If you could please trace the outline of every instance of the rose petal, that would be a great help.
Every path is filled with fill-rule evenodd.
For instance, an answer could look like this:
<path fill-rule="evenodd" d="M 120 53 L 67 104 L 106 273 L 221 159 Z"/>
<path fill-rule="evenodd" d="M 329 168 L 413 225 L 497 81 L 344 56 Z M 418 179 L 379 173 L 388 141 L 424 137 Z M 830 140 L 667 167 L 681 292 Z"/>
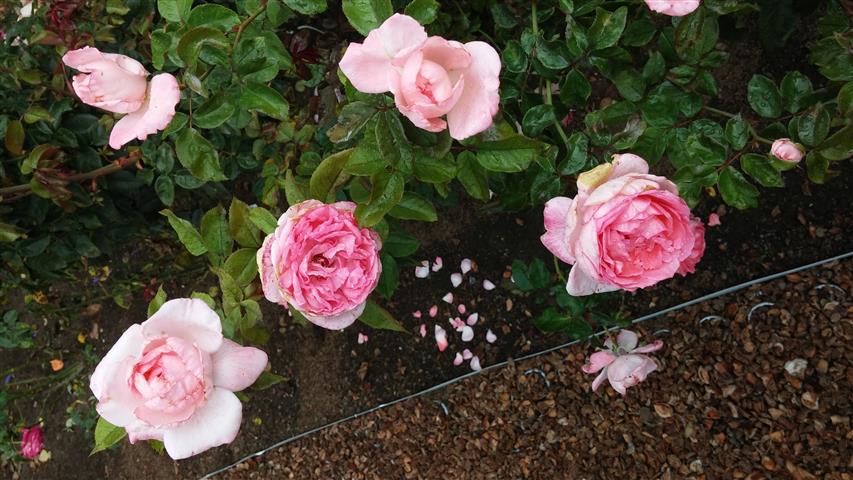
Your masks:
<path fill-rule="evenodd" d="M 427 331 L 426 326 L 425 324 L 421 324 L 419 328 L 419 332 L 422 338 L 424 338 L 426 335 Z"/>
<path fill-rule="evenodd" d="M 616 341 L 618 346 L 625 352 L 630 352 L 635 349 L 638 343 L 638 337 L 636 333 L 632 331 L 623 329 L 618 333 Z"/>
<path fill-rule="evenodd" d="M 221 347 L 212 355 L 213 367 L 213 381 L 215 386 L 224 388 L 233 391 L 240 391 L 252 385 L 264 370 L 268 362 L 267 354 L 256 348 L 243 346 L 224 338 Z"/>
<path fill-rule="evenodd" d="M 464 360 L 468 360 L 472 358 L 473 357 L 473 353 L 468 349 L 464 349 L 466 350 L 463 350 L 462 355 Z"/>
<path fill-rule="evenodd" d="M 412 316 L 415 318 L 420 319 L 422 316 L 422 314 L 420 310 L 418 310 L 414 312 L 413 311 Z"/>
<path fill-rule="evenodd" d="M 110 147 L 117 150 L 134 139 L 145 140 L 149 134 L 153 134 L 166 128 L 175 114 L 175 107 L 180 100 L 180 89 L 176 78 L 167 72 L 153 76 L 149 83 L 147 97 L 140 109 L 126 115 L 115 124 L 110 134 L 109 143 Z"/>
<path fill-rule="evenodd" d="M 232 442 L 239 431 L 242 415 L 242 404 L 235 394 L 225 388 L 214 388 L 204 405 L 200 408 L 186 421 L 164 432 L 163 440 L 166 451 L 172 459 L 178 460 L 190 457 L 214 447 Z"/>
<path fill-rule="evenodd" d="M 414 273 L 416 278 L 427 278 L 429 274 L 429 267 L 421 266 L 417 267 L 415 267 Z"/>
<path fill-rule="evenodd" d="M 463 274 L 465 274 L 469 272 L 472 268 L 472 262 L 470 259 L 466 258 L 461 261 L 460 265 L 460 269 Z"/>
<path fill-rule="evenodd" d="M 458 366 L 462 364 L 464 360 L 461 354 L 457 352 L 454 358 L 453 363 L 454 366 Z"/>
<path fill-rule="evenodd" d="M 458 273 L 452 273 L 450 277 L 451 282 L 454 288 L 459 286 L 462 282 L 462 274 Z"/>
<path fill-rule="evenodd" d="M 142 333 L 148 338 L 167 336 L 177 337 L 194 343 L 202 350 L 209 353 L 214 353 L 220 348 L 223 339 L 221 321 L 218 315 L 203 300 L 182 298 L 167 301 L 149 319 L 142 323 Z"/>
<path fill-rule="evenodd" d="M 465 48 L 472 57 L 471 65 L 462 72 L 465 83 L 463 92 L 451 111 L 447 115 L 447 122 L 451 137 L 458 140 L 462 140 L 479 133 L 490 127 L 493 122 L 493 116 L 498 112 L 500 100 L 499 92 L 501 63 L 500 57 L 493 47 L 486 43 L 479 41 L 465 43 Z"/>
<path fill-rule="evenodd" d="M 463 304 L 459 304 L 457 307 L 457 309 L 458 313 L 463 314 L 465 313 L 467 309 L 465 305 Z"/>
<path fill-rule="evenodd" d="M 448 342 L 446 336 L 446 332 L 441 326 L 435 325 L 435 338 L 437 346 L 440 352 L 442 352 L 448 347 Z"/>
<path fill-rule="evenodd" d="M 443 261 L 441 257 L 436 257 L 434 262 L 432 266 L 432 270 L 433 272 L 437 272 L 442 269 L 443 265 Z"/>
<path fill-rule="evenodd" d="M 483 281 L 483 288 L 488 291 L 492 290 L 496 288 L 496 285 L 487 279 Z"/>
<path fill-rule="evenodd" d="M 487 332 L 486 339 L 489 344 L 493 343 L 497 340 L 497 336 L 489 329 Z"/>
<path fill-rule="evenodd" d="M 447 293 L 446 295 L 442 297 L 442 300 L 447 303 L 452 304 L 454 299 L 454 297 L 452 293 Z"/>
<path fill-rule="evenodd" d="M 429 315 L 431 318 L 435 318 L 437 315 L 438 311 L 438 307 L 435 305 L 433 305 L 429 310 Z"/>
<path fill-rule="evenodd" d="M 472 340 L 474 336 L 474 332 L 472 328 L 470 326 L 464 325 L 462 329 L 462 333 L 461 338 L 463 342 L 468 342 Z"/>
<path fill-rule="evenodd" d="M 475 312 L 468 316 L 467 320 L 466 321 L 467 325 L 473 326 L 478 322 L 479 316 L 477 312 Z"/>
<path fill-rule="evenodd" d="M 715 213 L 710 213 L 708 219 L 707 224 L 709 227 L 713 227 L 721 225 L 721 221 L 719 215 Z"/>
<path fill-rule="evenodd" d="M 478 371 L 482 370 L 482 368 L 478 356 L 473 356 L 470 361 L 470 366 L 473 371 Z"/>

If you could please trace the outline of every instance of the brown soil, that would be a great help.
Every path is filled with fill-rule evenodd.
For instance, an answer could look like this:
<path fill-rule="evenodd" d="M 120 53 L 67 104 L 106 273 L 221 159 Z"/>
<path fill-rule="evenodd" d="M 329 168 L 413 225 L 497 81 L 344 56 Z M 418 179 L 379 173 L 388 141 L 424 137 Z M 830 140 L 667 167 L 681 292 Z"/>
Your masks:
<path fill-rule="evenodd" d="M 404 478 L 529 479 L 620 478 L 741 478 L 848 479 L 853 468 L 850 425 L 853 370 L 849 347 L 853 334 L 853 259 L 807 271 L 685 309 L 641 327 L 646 341 L 656 332 L 665 340 L 666 348 L 655 355 L 662 369 L 623 398 L 607 386 L 595 393 L 589 391 L 591 378 L 578 369 L 590 349 L 578 345 L 471 377 L 426 397 L 416 398 L 344 423 L 279 448 L 226 472 L 220 478 L 375 479 Z M 785 363 L 796 360 L 806 365 L 802 372 L 787 373 Z M 720 318 L 698 323 L 711 314 Z M 773 302 L 769 306 L 755 307 L 761 302 Z"/>

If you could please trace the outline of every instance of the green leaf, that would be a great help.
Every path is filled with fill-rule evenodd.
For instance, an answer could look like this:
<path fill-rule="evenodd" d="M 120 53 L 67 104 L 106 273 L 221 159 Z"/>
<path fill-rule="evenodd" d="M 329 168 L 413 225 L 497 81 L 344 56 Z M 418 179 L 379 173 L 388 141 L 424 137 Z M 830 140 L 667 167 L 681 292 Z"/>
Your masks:
<path fill-rule="evenodd" d="M 193 256 L 200 256 L 208 251 L 201 235 L 189 221 L 179 218 L 170 209 L 164 209 L 159 212 L 161 215 L 166 216 L 170 224 L 177 234 L 179 240 Z"/>
<path fill-rule="evenodd" d="M 226 7 L 215 4 L 201 4 L 192 9 L 187 20 L 188 27 L 209 27 L 218 29 L 224 32 L 227 32 L 240 23 L 240 19 L 234 11 Z"/>
<path fill-rule="evenodd" d="M 740 172 L 733 167 L 728 166 L 720 173 L 719 180 L 719 189 L 723 199 L 726 203 L 734 207 L 742 210 L 756 207 L 759 192 L 753 185 L 748 182 Z"/>
<path fill-rule="evenodd" d="M 409 256 L 416 252 L 420 246 L 420 242 L 413 236 L 401 228 L 396 226 L 396 223 L 392 223 L 389 235 L 383 243 L 382 250 L 397 258 Z"/>
<path fill-rule="evenodd" d="M 806 165 L 808 178 L 813 182 L 819 184 L 825 183 L 826 180 L 834 176 L 834 173 L 829 171 L 830 160 L 815 151 L 810 151 L 806 157 L 805 162 Z"/>
<path fill-rule="evenodd" d="M 740 161 L 742 170 L 754 179 L 760 184 L 766 187 L 780 187 L 784 186 L 784 182 L 780 173 L 773 165 L 769 158 L 763 155 L 755 154 L 746 154 L 742 156 Z"/>
<path fill-rule="evenodd" d="M 221 268 L 213 267 L 212 271 L 219 277 L 223 311 L 226 317 L 223 323 L 224 328 L 229 318 L 233 318 L 235 314 L 239 314 L 240 303 L 244 297 L 243 292 L 231 274 Z"/>
<path fill-rule="evenodd" d="M 546 68 L 554 70 L 561 70 L 567 68 L 570 64 L 569 58 L 570 54 L 563 42 L 555 40 L 555 41 L 540 41 L 536 50 L 536 57 Z"/>
<path fill-rule="evenodd" d="M 623 6 L 612 12 L 600 8 L 596 8 L 596 17 L 587 34 L 595 50 L 599 50 L 611 47 L 617 44 L 625 28 L 628 9 Z"/>
<path fill-rule="evenodd" d="M 285 4 L 292 9 L 304 15 L 312 16 L 324 12 L 327 8 L 327 4 L 326 0 L 284 0 Z"/>
<path fill-rule="evenodd" d="M 485 202 L 489 200 L 490 196 L 488 181 L 488 173 L 479 163 L 475 154 L 470 151 L 462 151 L 457 158 L 457 178 L 471 197 Z"/>
<path fill-rule="evenodd" d="M 165 302 L 167 298 L 167 295 L 161 283 L 155 295 L 149 303 L 147 309 L 147 317 L 149 318 L 155 314 Z"/>
<path fill-rule="evenodd" d="M 263 371 L 253 385 L 251 386 L 252 390 L 259 391 L 264 390 L 277 384 L 283 381 L 284 377 L 273 373 L 268 371 Z"/>
<path fill-rule="evenodd" d="M 412 0 L 404 9 L 405 14 L 412 17 L 422 25 L 427 25 L 433 22 L 437 17 L 440 4 L 435 0 Z"/>
<path fill-rule="evenodd" d="M 210 129 L 218 127 L 224 123 L 232 117 L 236 111 L 236 107 L 227 94 L 223 92 L 212 96 L 196 110 L 193 111 L 193 123 L 200 128 Z"/>
<path fill-rule="evenodd" d="M 553 125 L 556 121 L 554 110 L 552 105 L 542 104 L 533 107 L 527 110 L 524 115 L 522 123 L 524 133 L 529 136 L 538 136 L 549 126 Z"/>
<path fill-rule="evenodd" d="M 226 272 L 242 287 L 247 286 L 253 282 L 257 274 L 257 263 L 256 254 L 257 250 L 252 248 L 241 248 L 232 253 L 225 261 L 223 267 Z"/>
<path fill-rule="evenodd" d="M 570 317 L 565 327 L 565 330 L 568 335 L 576 339 L 583 340 L 593 336 L 593 331 L 590 325 L 582 318 Z"/>
<path fill-rule="evenodd" d="M 689 15 L 682 18 L 675 31 L 675 50 L 686 63 L 693 64 L 699 61 L 703 56 L 714 48 L 719 38 L 719 26 L 716 16 L 708 14 L 706 9 L 700 8 Z"/>
<path fill-rule="evenodd" d="M 221 205 L 217 205 L 209 210 L 202 216 L 200 228 L 202 238 L 209 254 L 214 265 L 219 265 L 222 261 L 231 251 L 233 241 L 230 235 L 228 223 L 226 219 L 225 210 Z"/>
<path fill-rule="evenodd" d="M 300 203 L 308 198 L 304 186 L 297 182 L 293 174 L 292 170 L 287 170 L 284 183 L 286 199 L 289 205 L 294 205 Z"/>
<path fill-rule="evenodd" d="M 229 207 L 228 217 L 229 219 L 229 233 L 240 246 L 254 248 L 258 248 L 261 244 L 260 233 L 258 227 L 250 220 L 251 211 L 248 205 L 234 196 Z"/>
<path fill-rule="evenodd" d="M 652 84 L 660 82 L 664 77 L 666 73 L 666 61 L 660 52 L 654 52 L 649 57 L 643 68 L 642 75 L 647 82 Z"/>
<path fill-rule="evenodd" d="M 811 94 L 813 89 L 811 81 L 808 77 L 798 71 L 793 71 L 786 74 L 781 83 L 781 95 L 784 106 L 787 111 L 791 113 L 798 113 L 805 105 L 804 103 L 807 97 Z"/>
<path fill-rule="evenodd" d="M 157 0 L 157 7 L 161 16 L 169 22 L 176 23 L 181 22 L 189 17 L 190 13 L 190 8 L 192 4 L 192 0 Z"/>
<path fill-rule="evenodd" d="M 587 165 L 589 143 L 588 139 L 582 132 L 574 132 L 569 139 L 569 144 L 570 150 L 565 162 L 559 166 L 561 175 L 573 175 L 583 169 Z"/>
<path fill-rule="evenodd" d="M 41 159 L 46 156 L 56 153 L 58 149 L 54 145 L 42 144 L 44 145 L 39 145 L 32 149 L 25 160 L 21 163 L 20 170 L 22 174 L 27 175 L 31 174 L 34 170 L 38 169 Z"/>
<path fill-rule="evenodd" d="M 737 116 L 728 120 L 725 129 L 725 135 L 728 142 L 734 150 L 740 150 L 744 148 L 749 138 L 749 125 L 739 113 Z"/>
<path fill-rule="evenodd" d="M 546 333 L 558 332 L 563 330 L 567 327 L 569 319 L 567 316 L 561 313 L 555 308 L 549 307 L 534 319 L 534 324 L 537 328 Z"/>
<path fill-rule="evenodd" d="M 388 213 L 392 217 L 404 220 L 417 220 L 431 222 L 437 221 L 437 214 L 434 206 L 430 201 L 415 193 L 411 192 L 405 192 L 399 203 L 391 209 Z"/>
<path fill-rule="evenodd" d="M 203 181 L 218 181 L 225 180 L 219 162 L 218 152 L 213 145 L 194 129 L 190 127 L 183 130 L 176 139 L 175 145 L 175 149 L 179 162 L 192 173 L 193 176 Z"/>
<path fill-rule="evenodd" d="M 394 13 L 390 0 L 342 0 L 342 8 L 344 13 L 352 26 L 363 36 L 367 36 L 371 30 L 378 28 L 380 24 Z"/>
<path fill-rule="evenodd" d="M 411 173 L 413 169 L 412 165 L 414 154 L 410 143 L 406 136 L 399 117 L 397 113 L 393 111 L 387 111 L 379 114 L 375 128 L 376 143 L 380 154 L 383 159 L 397 169 L 406 174 Z"/>
<path fill-rule="evenodd" d="M 174 202 L 175 190 L 174 183 L 171 177 L 162 175 L 155 180 L 154 187 L 155 192 L 162 203 L 167 206 L 171 206 Z"/>
<path fill-rule="evenodd" d="M 423 182 L 438 184 L 443 184 L 449 182 L 456 176 L 457 168 L 452 155 L 448 154 L 441 158 L 437 159 L 425 154 L 421 149 L 415 150 L 415 159 L 413 165 L 414 174 L 417 179 Z"/>
<path fill-rule="evenodd" d="M 623 45 L 637 47 L 645 45 L 652 39 L 658 28 L 650 21 L 644 18 L 638 18 L 640 19 L 633 20 L 627 25 L 622 38 Z"/>
<path fill-rule="evenodd" d="M 477 153 L 477 160 L 481 166 L 487 170 L 510 173 L 525 171 L 530 164 L 535 159 L 537 151 L 541 145 L 537 141 L 518 135 L 501 140 L 476 143 Z"/>
<path fill-rule="evenodd" d="M 801 142 L 808 146 L 815 146 L 821 143 L 827 137 L 830 127 L 830 117 L 829 113 L 820 102 L 814 106 L 807 110 L 805 114 L 799 117 L 798 122 L 798 136 Z"/>
<path fill-rule="evenodd" d="M 580 107 L 585 105 L 587 100 L 590 96 L 592 91 L 590 83 L 582 73 L 576 69 L 572 69 L 563 79 L 560 85 L 560 100 L 568 107 Z"/>
<path fill-rule="evenodd" d="M 153 66 L 158 70 L 162 69 L 164 65 L 166 56 L 172 45 L 172 36 L 163 29 L 152 31 L 150 40 L 151 56 Z"/>
<path fill-rule="evenodd" d="M 20 120 L 10 120 L 6 128 L 5 139 L 5 148 L 14 156 L 20 156 L 23 152 L 23 147 L 25 136 L 24 128 Z"/>
<path fill-rule="evenodd" d="M 32 124 L 39 121 L 52 122 L 53 121 L 53 117 L 49 111 L 45 108 L 37 105 L 33 105 L 28 108 L 24 114 L 23 117 L 24 122 L 28 124 Z"/>
<path fill-rule="evenodd" d="M 122 427 L 115 426 L 107 421 L 102 417 L 99 417 L 95 429 L 94 438 L 95 436 L 95 446 L 89 455 L 92 455 L 101 451 L 105 450 L 123 439 L 127 434 L 126 430 Z"/>
<path fill-rule="evenodd" d="M 368 300 L 364 311 L 358 320 L 371 327 L 377 329 L 382 329 L 395 331 L 406 332 L 406 330 L 388 311 L 381 307 L 372 300 Z"/>
<path fill-rule="evenodd" d="M 853 119 L 853 81 L 852 81 L 845 84 L 839 91 L 837 98 L 838 111 L 841 116 L 845 116 L 849 119 Z"/>
<path fill-rule="evenodd" d="M 820 156 L 833 161 L 839 161 L 849 159 L 853 156 L 853 124 L 849 124 L 835 133 L 819 145 L 819 150 Z"/>
<path fill-rule="evenodd" d="M 638 101 L 642 100 L 645 94 L 646 86 L 646 82 L 642 75 L 636 69 L 630 68 L 621 68 L 612 79 L 621 96 L 627 100 L 634 101 Z"/>
<path fill-rule="evenodd" d="M 289 104 L 279 92 L 269 86 L 257 83 L 249 83 L 243 89 L 240 101 L 244 108 L 251 110 L 257 110 L 273 118 L 280 120 L 287 120 L 289 111 Z"/>
<path fill-rule="evenodd" d="M 700 200 L 702 188 L 715 185 L 720 179 L 715 167 L 707 165 L 689 165 L 681 168 L 675 172 L 671 179 L 679 188 L 679 194 L 687 203 L 692 209 L 696 206 Z"/>
<path fill-rule="evenodd" d="M 508 42 L 502 53 L 502 63 L 506 69 L 508 71 L 512 73 L 522 73 L 528 68 L 528 61 L 527 56 L 519 42 L 513 39 Z"/>
<path fill-rule="evenodd" d="M 748 83 L 748 100 L 751 107 L 761 116 L 767 118 L 773 118 L 781 116 L 782 110 L 782 100 L 780 92 L 773 81 L 767 77 L 762 75 L 754 75 Z"/>
<path fill-rule="evenodd" d="M 189 66 L 194 66 L 198 60 L 202 46 L 207 45 L 224 49 L 230 48 L 230 44 L 223 32 L 211 27 L 195 27 L 182 35 L 178 43 L 177 50 L 178 55 L 183 62 Z"/>
<path fill-rule="evenodd" d="M 263 232 L 268 235 L 274 232 L 277 226 L 277 219 L 265 208 L 256 206 L 249 209 L 249 218 L 251 222 Z"/>
<path fill-rule="evenodd" d="M 402 174 L 398 172 L 391 173 L 385 172 L 381 172 L 372 178 L 373 183 L 369 199 L 366 204 L 359 204 L 356 210 L 355 215 L 360 225 L 367 228 L 374 226 L 382 220 L 385 214 L 401 201 L 404 191 L 405 180 Z"/>
<path fill-rule="evenodd" d="M 344 168 L 347 173 L 360 176 L 370 176 L 386 169 L 389 165 L 389 161 L 381 156 L 377 145 L 375 131 L 369 128 L 365 133 L 362 139 L 355 148 Z"/>
<path fill-rule="evenodd" d="M 382 269 L 378 283 L 375 290 L 387 299 L 391 299 L 399 284 L 399 268 L 397 263 L 393 256 L 386 252 L 384 248 L 380 253 L 380 258 Z"/>
<path fill-rule="evenodd" d="M 341 143 L 351 140 L 378 111 L 375 106 L 363 101 L 356 101 L 348 104 L 343 107 L 337 118 L 337 124 L 327 131 L 327 136 L 332 143 Z"/>
<path fill-rule="evenodd" d="M 353 149 L 348 149 L 329 156 L 320 163 L 313 173 L 310 179 L 309 188 L 312 198 L 325 202 L 333 195 L 335 187 L 341 183 L 341 177 L 344 167 L 353 151 Z"/>

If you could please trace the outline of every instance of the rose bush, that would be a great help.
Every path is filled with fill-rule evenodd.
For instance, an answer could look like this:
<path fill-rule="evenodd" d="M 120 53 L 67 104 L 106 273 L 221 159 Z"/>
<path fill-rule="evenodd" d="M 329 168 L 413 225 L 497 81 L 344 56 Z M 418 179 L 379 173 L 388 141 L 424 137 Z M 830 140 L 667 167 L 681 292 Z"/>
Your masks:
<path fill-rule="evenodd" d="M 142 324 L 133 324 L 126 330 L 100 362 L 91 377 L 90 387 L 97 400 L 97 411 L 107 421 L 126 430 L 131 444 L 144 439 L 162 441 L 168 454 L 174 459 L 183 459 L 219 445 L 230 443 L 238 433 L 242 417 L 242 404 L 234 393 L 251 386 L 267 365 L 267 354 L 253 347 L 244 347 L 223 337 L 220 318 L 206 303 L 197 299 L 175 299 L 166 302 Z"/>

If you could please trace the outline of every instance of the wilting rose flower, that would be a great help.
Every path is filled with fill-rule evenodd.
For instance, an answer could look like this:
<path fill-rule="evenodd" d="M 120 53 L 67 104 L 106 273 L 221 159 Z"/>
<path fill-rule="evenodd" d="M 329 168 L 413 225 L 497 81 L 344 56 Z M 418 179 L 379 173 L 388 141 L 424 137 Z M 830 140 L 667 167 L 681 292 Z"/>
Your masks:
<path fill-rule="evenodd" d="M 268 300 L 284 305 L 289 304 L 313 323 L 326 329 L 339 330 L 351 325 L 363 312 L 369 295 L 377 285 L 381 271 L 381 265 L 378 254 L 382 241 L 374 231 L 359 227 L 353 215 L 356 205 L 351 202 L 338 202 L 330 205 L 314 200 L 308 200 L 292 206 L 279 218 L 276 230 L 265 238 L 262 248 L 258 251 L 257 260 L 264 293 Z"/>
<path fill-rule="evenodd" d="M 492 117 L 497 113 L 499 104 L 499 75 L 501 67 L 500 58 L 494 48 L 483 42 L 475 41 L 464 44 L 437 36 L 428 37 L 424 28 L 414 18 L 396 13 L 368 35 L 363 44 L 351 43 L 340 63 L 340 68 L 357 90 L 367 93 L 393 92 L 398 109 L 418 127 L 437 133 L 449 127 L 451 137 L 461 140 L 486 130 L 492 123 Z"/>
<path fill-rule="evenodd" d="M 90 388 L 98 400 L 97 411 L 108 422 L 126 429 L 130 442 L 154 439 L 162 441 L 169 456 L 174 459 L 183 459 L 234 440 L 239 430 L 242 417 L 242 404 L 234 393 L 252 385 L 267 365 L 267 355 L 259 349 L 243 346 L 223 338 L 220 318 L 207 304 L 197 299 L 174 299 L 164 303 L 157 312 L 141 324 L 131 325 L 99 363 L 90 381 Z"/>
<path fill-rule="evenodd" d="M 180 99 L 180 91 L 177 80 L 173 75 L 166 73 L 157 74 L 147 82 L 148 73 L 142 65 L 134 59 L 118 54 L 103 53 L 93 47 L 86 47 L 68 52 L 63 56 L 63 61 L 67 66 L 83 72 L 74 76 L 72 83 L 75 92 L 84 103 L 110 112 L 126 114 L 114 126 L 110 135 L 109 144 L 114 150 L 135 139 L 144 140 L 149 135 L 166 128 L 175 114 L 175 107 Z"/>
<path fill-rule="evenodd" d="M 782 138 L 774 141 L 771 147 L 771 154 L 780 160 L 792 163 L 797 163 L 801 161 L 805 152 L 803 146 L 794 142 L 787 138 Z"/>
<path fill-rule="evenodd" d="M 638 348 L 638 338 L 635 332 L 623 330 L 618 333 L 616 346 L 609 337 L 605 342 L 606 349 L 593 353 L 586 364 L 582 366 L 582 371 L 589 374 L 600 372 L 592 384 L 592 390 L 596 391 L 606 378 L 619 394 L 625 395 L 627 389 L 644 381 L 649 374 L 657 369 L 657 365 L 651 358 L 642 354 L 657 351 L 663 347 L 663 343 L 660 339 L 653 343 Z"/>
<path fill-rule="evenodd" d="M 42 428 L 38 425 L 28 428 L 22 428 L 21 455 L 27 459 L 36 459 L 43 448 L 43 435 Z"/>
<path fill-rule="evenodd" d="M 567 290 L 571 295 L 578 296 L 624 289 L 630 291 L 653 285 L 678 273 L 683 275 L 693 272 L 704 251 L 704 228 L 700 219 L 692 216 L 686 203 L 678 195 L 677 186 L 665 178 L 648 174 L 648 164 L 635 154 L 615 155 L 612 163 L 606 163 L 580 175 L 577 182 L 578 194 L 575 198 L 557 197 L 546 202 L 544 218 L 546 232 L 541 238 L 543 244 L 557 257 L 573 266 L 569 275 Z"/>
<path fill-rule="evenodd" d="M 650 9 L 656 12 L 671 16 L 684 16 L 690 14 L 700 6 L 700 0 L 645 0 L 645 2 Z"/>

